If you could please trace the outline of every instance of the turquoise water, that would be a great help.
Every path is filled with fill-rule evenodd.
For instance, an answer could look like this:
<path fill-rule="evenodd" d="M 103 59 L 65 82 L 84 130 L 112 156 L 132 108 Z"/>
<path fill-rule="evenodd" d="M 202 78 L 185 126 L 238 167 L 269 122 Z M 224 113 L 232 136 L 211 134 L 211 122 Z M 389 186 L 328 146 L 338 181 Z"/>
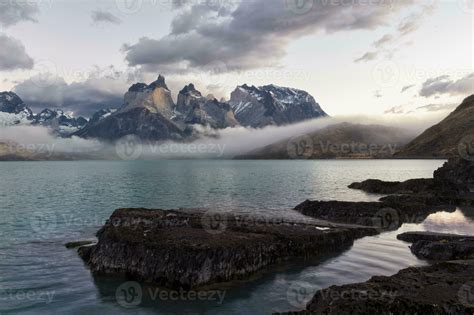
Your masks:
<path fill-rule="evenodd" d="M 395 239 L 397 231 L 358 240 L 351 249 L 338 256 L 299 265 L 282 266 L 263 273 L 253 280 L 218 289 L 224 296 L 222 300 L 211 299 L 210 295 L 201 300 L 180 297 L 177 301 L 145 295 L 140 304 L 133 308 L 127 308 L 117 301 L 115 293 L 124 280 L 105 278 L 93 278 L 74 250 L 68 250 L 62 245 L 68 241 L 92 239 L 97 230 L 117 207 L 173 208 L 186 207 L 203 207 L 276 216 L 299 216 L 289 210 L 306 199 L 375 200 L 379 197 L 348 189 L 347 184 L 369 178 L 378 178 L 386 180 L 402 180 L 418 177 L 431 177 L 433 171 L 444 162 L 434 160 L 316 161 L 137 161 L 131 162 L 89 161 L 67 162 L 0 162 L 0 313 L 63 313 L 114 314 L 121 313 L 144 314 L 268 314 L 272 312 L 300 309 L 315 290 L 335 284 L 364 281 L 376 274 L 392 274 L 404 267 L 426 263 L 412 256 L 406 244 Z M 454 213 L 440 213 L 429 217 L 421 224 L 405 224 L 400 230 L 432 230 L 474 234 L 473 214 L 465 209 L 459 209 Z M 148 292 L 154 288 L 142 288 Z"/>

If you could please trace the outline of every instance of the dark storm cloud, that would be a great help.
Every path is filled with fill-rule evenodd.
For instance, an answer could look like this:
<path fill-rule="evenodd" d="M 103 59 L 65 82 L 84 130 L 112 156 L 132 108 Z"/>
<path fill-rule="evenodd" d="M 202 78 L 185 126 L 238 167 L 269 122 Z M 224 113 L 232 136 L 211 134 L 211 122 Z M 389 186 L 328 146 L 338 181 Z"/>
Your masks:
<path fill-rule="evenodd" d="M 447 75 L 445 75 L 434 78 L 429 79 L 424 82 L 420 91 L 418 95 L 425 97 L 430 97 L 436 95 L 444 94 L 453 95 L 468 95 L 474 92 L 474 73 L 472 73 L 458 80 L 453 80 Z"/>
<path fill-rule="evenodd" d="M 25 48 L 21 42 L 15 38 L 9 37 L 3 34 L 0 34 L 0 71 L 5 71 L 19 69 L 30 69 L 33 67 L 34 63 L 33 59 L 26 53 Z"/>
<path fill-rule="evenodd" d="M 123 21 L 122 20 L 111 13 L 106 11 L 96 10 L 91 13 L 91 17 L 93 22 L 96 23 L 102 23 L 119 24 Z"/>
<path fill-rule="evenodd" d="M 412 1 L 403 1 L 393 2 L 380 0 L 378 4 L 368 5 L 367 1 L 356 2 L 307 1 L 311 4 L 307 9 L 296 6 L 297 0 L 276 1 L 260 0 L 247 0 L 236 3 L 232 2 L 210 1 L 211 5 L 206 2 L 192 5 L 181 5 L 177 15 L 173 20 L 171 33 L 167 36 L 157 39 L 146 37 L 140 38 L 137 43 L 123 46 L 129 66 L 141 66 L 151 71 L 164 67 L 173 67 L 207 69 L 210 63 L 220 61 L 227 65 L 225 71 L 240 70 L 276 65 L 286 53 L 286 48 L 289 43 L 301 37 L 318 32 L 331 32 L 366 29 L 372 29 L 385 24 L 390 16 L 402 8 L 412 4 Z"/>
<path fill-rule="evenodd" d="M 115 108 L 121 106 L 123 102 L 123 95 L 126 89 L 125 85 L 117 80 L 112 78 L 104 77 L 96 78 L 92 76 L 82 82 L 75 82 L 68 84 L 63 78 L 52 76 L 48 76 L 43 74 L 34 76 L 16 85 L 13 89 L 36 113 L 45 108 L 59 108 L 65 111 L 71 111 L 79 115 L 90 116 L 99 109 L 104 108 Z"/>
<path fill-rule="evenodd" d="M 38 14 L 39 10 L 38 5 L 33 1 L 22 1 L 4 0 L 0 0 L 0 25 L 6 27 L 16 24 L 22 21 L 31 21 L 35 22 L 37 21 L 35 16 Z"/>

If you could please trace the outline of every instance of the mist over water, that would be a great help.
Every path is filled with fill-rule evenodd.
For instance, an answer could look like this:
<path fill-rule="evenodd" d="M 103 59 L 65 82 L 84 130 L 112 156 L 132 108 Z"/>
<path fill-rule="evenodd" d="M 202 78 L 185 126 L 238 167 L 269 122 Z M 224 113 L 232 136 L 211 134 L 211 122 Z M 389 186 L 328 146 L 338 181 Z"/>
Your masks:
<path fill-rule="evenodd" d="M 285 126 L 269 126 L 259 129 L 239 127 L 216 130 L 201 126 L 195 126 L 196 131 L 202 136 L 193 141 L 175 142 L 168 141 L 156 142 L 134 140 L 139 142 L 141 153 L 136 159 L 177 158 L 228 158 L 251 151 L 276 142 L 316 131 L 328 126 L 345 122 L 369 125 L 374 124 L 397 128 L 408 139 L 414 138 L 421 132 L 440 119 L 439 115 L 434 114 L 422 117 L 400 117 L 392 115 L 380 116 L 341 116 L 311 120 Z M 117 153 L 116 143 L 105 142 L 95 139 L 83 139 L 75 136 L 67 138 L 61 138 L 54 135 L 49 128 L 38 126 L 13 126 L 0 129 L 0 142 L 12 142 L 32 151 L 51 155 L 64 153 L 89 154 L 96 158 L 113 159 L 122 158 Z"/>

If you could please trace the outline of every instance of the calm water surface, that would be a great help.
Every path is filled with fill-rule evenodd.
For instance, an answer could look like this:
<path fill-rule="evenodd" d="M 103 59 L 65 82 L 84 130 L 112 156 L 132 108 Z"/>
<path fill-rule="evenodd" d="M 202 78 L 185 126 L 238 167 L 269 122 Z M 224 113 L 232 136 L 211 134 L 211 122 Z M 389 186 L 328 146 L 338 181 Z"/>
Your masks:
<path fill-rule="evenodd" d="M 458 209 L 453 213 L 441 212 L 431 215 L 421 224 L 404 224 L 400 230 L 358 240 L 354 246 L 340 255 L 298 265 L 282 266 L 261 274 L 254 281 L 234 284 L 220 293 L 225 295 L 222 303 L 214 297 L 207 297 L 207 301 L 175 301 L 145 298 L 137 308 L 128 309 L 118 304 L 114 293 L 124 280 L 105 278 L 93 278 L 74 250 L 68 250 L 62 245 L 67 241 L 90 239 L 115 209 L 121 207 L 175 208 L 184 207 L 204 207 L 275 216 L 300 216 L 289 210 L 306 199 L 369 201 L 377 200 L 379 196 L 348 189 L 347 184 L 369 178 L 379 178 L 385 180 L 402 180 L 418 177 L 431 177 L 433 172 L 443 161 L 384 160 L 380 161 L 175 161 L 119 162 L 91 161 L 69 162 L 0 162 L 0 313 L 36 314 L 40 313 L 97 314 L 131 313 L 136 314 L 268 314 L 272 312 L 301 309 L 316 290 L 335 284 L 365 281 L 373 275 L 390 275 L 407 266 L 427 264 L 411 255 L 407 244 L 396 240 L 396 235 L 402 231 L 425 230 L 455 233 L 474 234 L 474 211 L 467 209 Z"/>

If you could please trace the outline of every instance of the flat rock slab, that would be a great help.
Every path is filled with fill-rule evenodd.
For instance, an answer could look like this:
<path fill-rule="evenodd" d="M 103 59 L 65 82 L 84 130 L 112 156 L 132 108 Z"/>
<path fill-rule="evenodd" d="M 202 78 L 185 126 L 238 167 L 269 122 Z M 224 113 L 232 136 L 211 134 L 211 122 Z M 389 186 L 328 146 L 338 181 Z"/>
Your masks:
<path fill-rule="evenodd" d="M 474 311 L 474 261 L 459 261 L 457 262 L 445 262 L 426 267 L 413 267 L 405 269 L 390 277 L 376 276 L 364 283 L 352 284 L 340 286 L 332 286 L 326 289 L 318 291 L 308 304 L 306 310 L 298 312 L 291 312 L 286 314 L 320 314 L 333 315 L 348 314 L 443 314 L 472 315 Z"/>
<path fill-rule="evenodd" d="M 456 207 L 441 207 L 425 204 L 425 199 L 412 196 L 389 196 L 378 202 L 359 202 L 337 201 L 313 201 L 307 200 L 294 208 L 295 210 L 305 215 L 318 219 L 326 220 L 334 222 L 374 227 L 380 231 L 397 229 L 404 223 L 421 223 L 430 214 L 440 210 L 450 211 L 454 211 Z"/>
<path fill-rule="evenodd" d="M 377 234 L 373 228 L 338 226 L 322 227 L 311 223 L 291 222 L 283 220 L 255 220 L 251 217 L 237 217 L 228 212 L 222 213 L 206 212 L 200 209 L 180 210 L 118 209 L 112 215 L 105 225 L 97 233 L 98 241 L 96 245 L 81 247 L 77 250 L 95 275 L 124 275 L 131 279 L 153 283 L 157 285 L 174 289 L 192 289 L 207 285 L 248 278 L 252 274 L 266 267 L 282 261 L 322 256 L 342 251 L 350 247 L 356 238 Z"/>
<path fill-rule="evenodd" d="M 426 232 L 407 232 L 397 236 L 398 239 L 414 243 L 410 248 L 413 254 L 422 259 L 435 260 L 443 260 L 474 259 L 474 237 L 461 235 Z"/>
<path fill-rule="evenodd" d="M 384 194 L 412 194 L 424 192 L 429 191 L 436 189 L 436 185 L 434 179 L 411 179 L 404 182 L 383 181 L 376 179 L 369 179 L 362 182 L 355 182 L 348 186 L 349 188 L 361 190 L 369 193 Z"/>
<path fill-rule="evenodd" d="M 407 232 L 397 235 L 397 239 L 408 242 L 412 243 L 418 241 L 452 241 L 469 240 L 474 241 L 474 236 L 461 235 L 455 234 L 441 233 L 421 231 L 419 232 Z"/>

